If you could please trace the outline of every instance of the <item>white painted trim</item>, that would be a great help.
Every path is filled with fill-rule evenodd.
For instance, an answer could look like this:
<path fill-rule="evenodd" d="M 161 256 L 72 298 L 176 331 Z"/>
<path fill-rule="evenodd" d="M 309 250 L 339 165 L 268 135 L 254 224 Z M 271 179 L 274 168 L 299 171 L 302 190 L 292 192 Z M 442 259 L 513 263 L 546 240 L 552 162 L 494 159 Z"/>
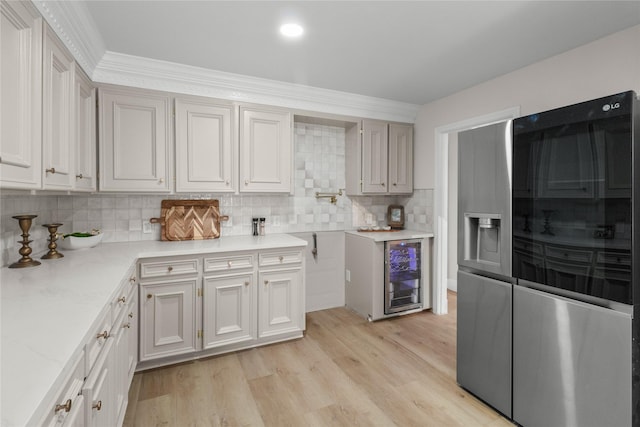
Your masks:
<path fill-rule="evenodd" d="M 520 105 L 507 109 L 489 114 L 468 119 L 435 128 L 435 161 L 436 167 L 435 176 L 434 207 L 435 223 L 437 224 L 435 240 L 436 253 L 434 291 L 433 312 L 437 314 L 446 314 L 448 309 L 447 304 L 447 294 L 448 280 L 447 276 L 448 252 L 448 235 L 447 231 L 448 209 L 448 145 L 449 141 L 448 134 L 452 132 L 457 132 L 488 124 L 515 118 L 520 115 Z"/>
<path fill-rule="evenodd" d="M 128 55 L 107 51 L 99 63 L 92 77 L 95 82 L 123 85 L 163 91 L 277 106 L 294 109 L 403 122 L 414 123 L 419 109 L 419 105 L 290 83 L 212 70 L 175 63 Z"/>
<path fill-rule="evenodd" d="M 107 51 L 104 42 L 90 13 L 83 1 L 71 1 L 32 0 L 33 4 L 67 47 L 78 63 L 93 81 L 170 92 L 284 107 L 289 109 L 410 123 L 414 123 L 419 109 L 419 105 L 290 83 L 212 70 Z"/>
<path fill-rule="evenodd" d="M 32 0 L 33 4 L 72 54 L 76 61 L 90 77 L 106 50 L 105 44 L 101 35 L 97 30 L 97 26 L 83 1 L 40 1 Z"/>

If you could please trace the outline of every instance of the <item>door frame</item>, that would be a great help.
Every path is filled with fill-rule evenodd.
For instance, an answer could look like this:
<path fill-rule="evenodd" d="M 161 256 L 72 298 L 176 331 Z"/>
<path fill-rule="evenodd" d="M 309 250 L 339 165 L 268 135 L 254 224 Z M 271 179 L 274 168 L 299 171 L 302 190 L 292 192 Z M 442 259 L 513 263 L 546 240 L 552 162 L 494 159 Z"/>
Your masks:
<path fill-rule="evenodd" d="M 448 163 L 449 133 L 462 131 L 502 121 L 513 119 L 520 116 L 520 106 L 515 106 L 496 112 L 463 120 L 435 128 L 435 178 L 434 201 L 435 266 L 433 298 L 433 307 L 432 311 L 436 314 L 446 314 L 448 310 L 448 300 L 447 296 L 448 280 L 447 276 L 448 256 Z"/>

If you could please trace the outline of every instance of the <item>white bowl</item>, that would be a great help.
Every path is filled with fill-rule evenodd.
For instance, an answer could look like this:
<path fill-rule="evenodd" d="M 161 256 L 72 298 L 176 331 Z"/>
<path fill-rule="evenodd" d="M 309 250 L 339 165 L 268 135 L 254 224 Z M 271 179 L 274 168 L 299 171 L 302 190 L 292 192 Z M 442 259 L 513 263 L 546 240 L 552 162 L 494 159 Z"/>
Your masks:
<path fill-rule="evenodd" d="M 94 247 L 100 243 L 103 237 L 103 234 L 99 234 L 86 237 L 81 237 L 69 236 L 63 239 L 58 239 L 58 244 L 62 249 L 71 250 L 82 249 Z"/>

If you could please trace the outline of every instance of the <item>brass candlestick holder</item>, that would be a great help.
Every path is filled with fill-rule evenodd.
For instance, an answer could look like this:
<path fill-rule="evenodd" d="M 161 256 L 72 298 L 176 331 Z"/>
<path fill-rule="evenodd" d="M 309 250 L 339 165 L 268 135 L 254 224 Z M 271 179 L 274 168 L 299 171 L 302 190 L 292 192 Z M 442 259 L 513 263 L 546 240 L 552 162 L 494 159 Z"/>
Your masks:
<path fill-rule="evenodd" d="M 29 230 L 32 224 L 32 220 L 38 216 L 36 215 L 18 215 L 12 217 L 18 220 L 22 233 L 22 241 L 17 241 L 23 245 L 18 251 L 22 258 L 8 267 L 11 268 L 20 268 L 36 266 L 41 264 L 39 261 L 33 260 L 29 255 L 33 252 L 29 245 L 33 241 L 29 239 Z"/>
<path fill-rule="evenodd" d="M 47 228 L 49 233 L 49 242 L 48 247 L 49 251 L 40 258 L 45 259 L 55 259 L 64 257 L 64 255 L 57 251 L 57 243 L 56 243 L 58 236 L 57 231 L 58 227 L 64 225 L 60 223 L 54 223 L 52 224 L 44 224 L 42 226 Z"/>

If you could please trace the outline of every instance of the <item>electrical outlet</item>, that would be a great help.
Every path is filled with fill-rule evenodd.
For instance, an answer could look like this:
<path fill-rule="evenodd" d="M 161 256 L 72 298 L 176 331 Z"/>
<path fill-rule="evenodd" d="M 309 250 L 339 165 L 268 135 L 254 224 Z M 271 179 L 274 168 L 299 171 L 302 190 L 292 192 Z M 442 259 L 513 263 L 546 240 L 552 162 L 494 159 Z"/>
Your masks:
<path fill-rule="evenodd" d="M 152 233 L 153 229 L 153 227 L 149 220 L 144 220 L 142 223 L 143 232 L 144 234 L 148 234 Z"/>
<path fill-rule="evenodd" d="M 373 214 L 369 213 L 368 212 L 365 216 L 365 221 L 367 225 L 373 225 L 374 223 Z"/>
<path fill-rule="evenodd" d="M 345 272 L 345 280 L 348 282 L 352 281 L 351 280 L 351 273 L 349 269 L 346 269 Z"/>

